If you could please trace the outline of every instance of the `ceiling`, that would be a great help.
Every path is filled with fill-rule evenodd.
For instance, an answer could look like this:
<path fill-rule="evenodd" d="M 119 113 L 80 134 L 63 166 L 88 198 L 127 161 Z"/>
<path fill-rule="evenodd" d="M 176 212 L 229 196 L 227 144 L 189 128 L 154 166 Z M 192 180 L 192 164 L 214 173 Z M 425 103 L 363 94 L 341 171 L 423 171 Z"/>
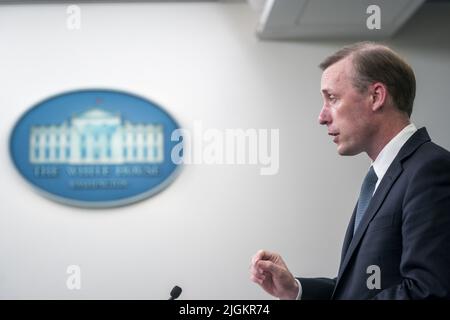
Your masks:
<path fill-rule="evenodd" d="M 133 2 L 185 3 L 190 2 L 247 2 L 259 15 L 256 33 L 259 38 L 265 40 L 297 40 L 320 39 L 357 39 L 372 40 L 387 38 L 395 34 L 405 23 L 421 6 L 425 2 L 443 2 L 450 3 L 450 0 L 311 0 L 164 0 L 133 0 L 129 1 L 119 0 L 77 0 L 76 3 L 120 2 L 124 3 Z M 369 5 L 377 5 L 380 9 L 381 28 L 370 30 L 365 23 L 371 14 L 366 12 Z M 0 4 L 42 3 L 75 3 L 72 0 L 0 0 Z"/>
<path fill-rule="evenodd" d="M 260 12 L 260 17 L 257 28 L 257 35 L 262 39 L 291 39 L 295 40 L 308 39 L 362 38 L 368 40 L 386 38 L 392 36 L 416 11 L 426 0 L 337 0 L 248 0 L 249 4 L 256 10 Z M 381 29 L 371 29 L 367 28 L 366 21 L 373 12 L 367 13 L 366 11 L 369 5 L 377 5 L 380 9 L 380 15 Z"/>

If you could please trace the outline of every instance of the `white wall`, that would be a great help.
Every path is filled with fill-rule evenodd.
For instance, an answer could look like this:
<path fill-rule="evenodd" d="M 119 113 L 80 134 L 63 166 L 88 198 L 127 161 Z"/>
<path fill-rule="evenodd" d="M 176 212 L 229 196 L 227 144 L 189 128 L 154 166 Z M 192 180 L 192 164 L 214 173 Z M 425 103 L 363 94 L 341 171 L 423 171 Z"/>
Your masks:
<path fill-rule="evenodd" d="M 0 221 L 0 298 L 125 299 L 165 299 L 174 284 L 182 286 L 184 299 L 268 299 L 272 298 L 249 281 L 248 267 L 251 255 L 261 248 L 280 251 L 296 276 L 334 276 L 337 271 L 343 235 L 357 196 L 361 180 L 369 164 L 366 155 L 351 158 L 338 156 L 333 143 L 316 121 L 321 105 L 319 90 L 320 73 L 317 63 L 346 42 L 259 42 L 254 35 L 257 17 L 246 4 L 120 4 L 82 5 L 82 30 L 70 32 L 66 27 L 66 5 L 44 5 L 0 6 Z M 8 136 L 16 120 L 31 106 L 50 95 L 64 91 L 91 87 L 114 88 L 133 92 L 162 104 L 185 128 L 191 128 L 194 120 L 202 120 L 206 128 L 280 128 L 280 172 L 274 176 L 260 176 L 258 166 L 186 166 L 176 181 L 163 192 L 148 200 L 122 208 L 107 210 L 88 210 L 59 205 L 38 195 L 15 171 L 8 154 Z M 450 46 L 443 31 L 448 29 L 449 5 L 435 4 L 424 7 L 390 43 L 407 58 L 416 70 L 418 81 L 418 93 L 414 120 L 417 125 L 426 125 L 435 141 L 450 149 L 448 91 L 450 80 Z M 66 290 L 66 267 L 71 263 L 82 267 L 82 288 L 79 292 Z"/>

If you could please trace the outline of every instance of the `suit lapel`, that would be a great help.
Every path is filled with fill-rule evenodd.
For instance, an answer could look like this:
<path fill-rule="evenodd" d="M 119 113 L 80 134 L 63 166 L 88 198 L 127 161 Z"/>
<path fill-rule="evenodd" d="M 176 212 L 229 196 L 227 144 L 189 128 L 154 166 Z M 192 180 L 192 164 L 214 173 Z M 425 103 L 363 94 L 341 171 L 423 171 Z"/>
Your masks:
<path fill-rule="evenodd" d="M 402 172 L 402 161 L 416 151 L 419 146 L 431 140 L 425 128 L 421 128 L 409 139 L 401 149 L 384 176 L 373 197 L 359 225 L 357 232 L 353 236 L 353 230 L 356 208 L 355 208 L 347 230 L 341 256 L 341 262 L 336 285 L 333 294 L 334 297 L 336 290 L 344 272 L 348 265 L 350 260 L 364 235 L 369 224 L 375 216 L 392 186 Z"/>
<path fill-rule="evenodd" d="M 354 209 L 348 226 L 346 232 L 345 236 L 341 253 L 340 267 L 342 266 L 342 262 L 343 262 L 353 237 L 353 232 L 355 220 L 356 213 L 357 209 L 357 204 Z"/>

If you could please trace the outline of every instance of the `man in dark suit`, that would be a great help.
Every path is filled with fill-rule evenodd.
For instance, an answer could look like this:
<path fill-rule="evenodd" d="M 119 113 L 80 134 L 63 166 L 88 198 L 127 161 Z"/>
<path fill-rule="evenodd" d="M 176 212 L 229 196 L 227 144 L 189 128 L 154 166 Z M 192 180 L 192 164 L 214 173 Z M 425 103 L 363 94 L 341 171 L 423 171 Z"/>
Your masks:
<path fill-rule="evenodd" d="M 319 118 L 320 124 L 326 125 L 340 155 L 355 155 L 365 151 L 373 162 L 362 185 L 358 201 L 352 216 L 345 236 L 338 275 L 335 279 L 319 278 L 294 278 L 279 254 L 261 250 L 252 258 L 251 279 L 269 293 L 281 299 L 450 299 L 450 153 L 432 142 L 425 128 L 417 129 L 410 121 L 415 93 L 415 76 L 410 66 L 392 50 L 385 46 L 368 42 L 362 42 L 345 47 L 324 60 L 320 65 L 323 71 L 321 85 L 324 102 Z"/>

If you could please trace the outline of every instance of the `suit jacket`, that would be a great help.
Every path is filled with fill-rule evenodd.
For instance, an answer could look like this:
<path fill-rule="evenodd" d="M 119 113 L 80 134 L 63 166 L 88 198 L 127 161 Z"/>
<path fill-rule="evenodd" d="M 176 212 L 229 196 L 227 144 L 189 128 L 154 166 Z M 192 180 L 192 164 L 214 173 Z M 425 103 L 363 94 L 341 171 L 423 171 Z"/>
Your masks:
<path fill-rule="evenodd" d="M 345 236 L 338 275 L 336 279 L 318 278 L 299 278 L 303 290 L 302 299 L 422 299 L 444 298 L 450 299 L 450 152 L 431 142 L 430 138 L 425 128 L 421 128 L 405 143 L 392 163 L 377 188 L 355 234 L 353 234 L 356 206 Z M 373 265 L 378 266 L 380 272 L 381 288 L 370 289 L 366 282 L 375 272 L 366 269 Z"/>

